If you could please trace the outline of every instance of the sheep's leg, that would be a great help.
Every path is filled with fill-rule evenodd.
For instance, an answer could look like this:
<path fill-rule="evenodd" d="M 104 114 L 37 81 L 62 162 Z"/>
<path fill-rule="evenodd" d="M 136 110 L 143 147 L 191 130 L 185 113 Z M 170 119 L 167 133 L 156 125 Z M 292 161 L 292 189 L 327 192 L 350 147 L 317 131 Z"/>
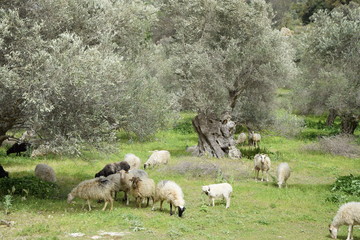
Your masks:
<path fill-rule="evenodd" d="M 226 208 L 229 208 L 230 206 L 230 195 L 229 197 L 225 197 L 226 201 Z"/>
<path fill-rule="evenodd" d="M 128 192 L 125 192 L 126 204 L 127 205 L 129 205 L 129 197 L 127 193 Z"/>
<path fill-rule="evenodd" d="M 215 204 L 215 200 L 216 199 L 212 198 L 212 205 L 214 208 Z"/>
<path fill-rule="evenodd" d="M 149 205 L 150 198 L 148 196 L 147 198 L 147 202 L 146 207 L 150 206 Z"/>
<path fill-rule="evenodd" d="M 152 195 L 151 199 L 152 197 L 152 209 L 154 209 L 154 205 L 155 201 L 154 202 L 154 197 Z"/>
<path fill-rule="evenodd" d="M 108 203 L 108 200 L 106 200 L 103 208 L 102 211 L 105 211 L 106 208 Z"/>
<path fill-rule="evenodd" d="M 162 212 L 163 208 L 162 210 L 163 200 L 161 200 L 160 203 L 160 209 Z"/>
<path fill-rule="evenodd" d="M 266 171 L 266 179 L 267 183 L 269 181 L 268 178 L 268 174 L 269 176 L 268 171 Z"/>
<path fill-rule="evenodd" d="M 113 209 L 113 204 L 114 200 L 112 199 L 110 199 L 111 206 L 110 211 L 114 210 Z"/>
<path fill-rule="evenodd" d="M 170 215 L 173 215 L 172 208 L 172 204 L 170 202 Z"/>
<path fill-rule="evenodd" d="M 87 203 L 89 208 L 89 211 L 91 211 L 91 206 L 90 201 L 91 200 L 87 199 Z"/>
<path fill-rule="evenodd" d="M 255 168 L 255 181 L 257 181 L 259 174 L 259 170 L 256 170 Z"/>
<path fill-rule="evenodd" d="M 264 181 L 264 171 L 262 169 L 262 177 L 261 181 Z"/>
<path fill-rule="evenodd" d="M 353 225 L 349 225 L 348 230 L 348 235 L 346 240 L 353 240 Z"/>

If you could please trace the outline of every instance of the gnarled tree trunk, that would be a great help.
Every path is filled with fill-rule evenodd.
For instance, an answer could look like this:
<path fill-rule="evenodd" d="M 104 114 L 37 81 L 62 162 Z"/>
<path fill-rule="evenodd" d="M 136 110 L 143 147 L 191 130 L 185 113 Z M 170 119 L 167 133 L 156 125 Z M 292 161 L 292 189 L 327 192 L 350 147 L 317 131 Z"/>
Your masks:
<path fill-rule="evenodd" d="M 338 115 L 336 111 L 337 110 L 331 109 L 330 108 L 329 112 L 326 122 L 326 126 L 333 126 L 335 120 Z"/>
<path fill-rule="evenodd" d="M 199 114 L 194 118 L 192 122 L 195 129 L 198 135 L 198 142 L 197 151 L 193 154 L 200 156 L 206 153 L 217 158 L 221 158 L 228 154 L 229 148 L 230 146 L 234 146 L 235 144 L 234 138 L 233 138 L 235 130 L 235 122 L 231 121 L 229 116 L 225 116 L 221 119 L 217 118 L 214 116 L 208 116 L 204 114 Z"/>
<path fill-rule="evenodd" d="M 359 122 L 359 118 L 353 115 L 349 115 L 351 114 L 347 115 L 342 115 L 341 118 L 341 133 L 346 134 L 354 134 L 354 132 L 357 127 Z"/>

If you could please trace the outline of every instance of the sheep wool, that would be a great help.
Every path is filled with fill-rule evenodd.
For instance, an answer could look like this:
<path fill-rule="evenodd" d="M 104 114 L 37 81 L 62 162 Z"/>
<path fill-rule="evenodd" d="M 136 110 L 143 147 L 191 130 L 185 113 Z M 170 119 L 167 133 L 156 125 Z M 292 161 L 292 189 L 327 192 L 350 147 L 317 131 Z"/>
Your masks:
<path fill-rule="evenodd" d="M 164 201 L 166 201 L 171 204 L 170 205 L 170 215 L 174 214 L 173 213 L 172 211 L 172 207 L 174 204 L 175 212 L 176 214 L 176 209 L 178 209 L 178 216 L 181 217 L 186 208 L 185 207 L 184 195 L 182 190 L 179 185 L 172 181 L 166 180 L 162 180 L 157 184 L 155 202 L 161 201 L 160 202 L 160 210 L 162 210 L 162 205 Z M 154 211 L 154 206 L 153 209 Z"/>
<path fill-rule="evenodd" d="M 151 155 L 147 161 L 146 161 L 144 165 L 144 170 L 147 167 L 155 166 L 159 164 L 166 164 L 169 162 L 170 158 L 170 152 L 165 150 L 159 150 L 161 151 L 155 150 Z"/>
<path fill-rule="evenodd" d="M 144 198 L 147 198 L 147 203 L 146 208 L 149 204 L 150 197 L 152 200 L 152 204 L 154 204 L 155 190 L 155 183 L 153 179 L 147 178 L 132 177 L 130 180 L 132 184 L 131 185 L 130 191 L 131 195 L 135 198 L 139 208 L 141 208 L 141 204 Z"/>
<path fill-rule="evenodd" d="M 286 188 L 287 187 L 287 183 L 286 183 L 288 178 L 290 177 L 291 171 L 289 166 L 288 163 L 282 163 L 278 166 L 277 171 L 277 175 L 278 185 L 280 189 L 285 183 Z"/>
<path fill-rule="evenodd" d="M 266 181 L 268 181 L 268 172 L 270 169 L 271 165 L 271 161 L 267 154 L 256 154 L 254 157 L 254 164 L 255 176 L 255 180 L 257 180 L 259 175 L 259 172 L 261 169 L 262 173 L 262 177 L 261 181 L 264 181 L 264 171 L 266 174 Z"/>
<path fill-rule="evenodd" d="M 110 181 L 107 178 L 103 177 L 99 177 L 101 178 L 96 178 L 88 180 L 86 180 L 78 184 L 68 195 L 67 202 L 71 203 L 74 198 L 78 197 L 87 201 L 89 209 L 90 212 L 91 210 L 90 200 L 104 200 L 105 204 L 102 210 L 104 211 L 106 208 L 109 202 L 110 202 L 111 206 L 110 210 L 114 209 L 113 208 L 113 199 L 112 194 L 114 190 L 114 183 Z"/>
<path fill-rule="evenodd" d="M 54 171 L 49 165 L 43 164 L 37 164 L 35 168 L 35 176 L 43 180 L 43 181 L 52 182 L 56 182 L 56 176 Z"/>
<path fill-rule="evenodd" d="M 123 170 L 127 171 L 130 169 L 130 165 L 126 162 L 125 161 L 121 161 L 121 162 L 112 163 L 108 164 L 106 164 L 102 170 L 95 174 L 95 177 L 98 177 L 102 176 L 106 177 L 112 174 L 114 174 L 119 171 L 123 169 Z"/>
<path fill-rule="evenodd" d="M 202 191 L 207 195 L 208 195 L 210 201 L 212 201 L 212 206 L 215 206 L 215 199 L 217 199 L 222 198 L 226 200 L 226 208 L 229 208 L 230 206 L 230 200 L 231 194 L 233 190 L 231 185 L 227 183 L 221 183 L 219 184 L 214 184 L 203 186 L 202 187 Z"/>
<path fill-rule="evenodd" d="M 332 222 L 329 226 L 329 230 L 332 238 L 337 239 L 338 230 L 340 226 L 344 225 L 348 225 L 349 226 L 348 231 L 348 235 L 346 240 L 352 240 L 353 238 L 353 226 L 356 225 L 360 225 L 360 202 L 348 202 L 350 203 L 343 204 L 339 209 Z"/>
<path fill-rule="evenodd" d="M 128 195 L 130 191 L 132 183 L 130 180 L 131 178 L 136 177 L 143 178 L 147 178 L 148 176 L 148 175 L 145 171 L 137 169 L 135 169 L 128 172 L 124 171 L 126 170 L 121 170 L 119 171 L 120 181 L 120 191 L 122 191 L 125 193 L 124 198 L 125 201 L 126 199 L 126 205 L 129 205 L 129 199 Z"/>
<path fill-rule="evenodd" d="M 240 133 L 236 142 L 238 144 L 244 144 L 246 141 L 247 137 L 245 133 Z"/>
<path fill-rule="evenodd" d="M 130 153 L 125 155 L 124 159 L 125 163 L 126 161 L 130 166 L 131 171 L 132 169 L 136 169 L 140 168 L 141 162 L 140 158 L 133 154 Z"/>
<path fill-rule="evenodd" d="M 253 133 L 255 132 L 253 130 L 250 134 L 249 132 L 249 145 L 251 145 L 255 147 L 259 147 L 259 144 L 261 140 L 261 135 L 257 133 Z"/>

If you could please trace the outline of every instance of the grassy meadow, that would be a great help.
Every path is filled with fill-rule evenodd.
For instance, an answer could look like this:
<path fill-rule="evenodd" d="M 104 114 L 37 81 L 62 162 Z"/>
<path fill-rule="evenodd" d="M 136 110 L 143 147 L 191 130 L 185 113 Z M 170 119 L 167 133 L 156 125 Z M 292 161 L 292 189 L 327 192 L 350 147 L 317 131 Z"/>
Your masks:
<path fill-rule="evenodd" d="M 191 114 L 183 114 L 179 125 L 172 129 L 158 133 L 152 142 L 139 142 L 119 133 L 119 152 L 110 154 L 100 153 L 86 153 L 82 158 L 48 157 L 33 159 L 12 155 L 7 158 L 4 148 L 0 148 L 0 162 L 13 178 L 33 175 L 36 164 L 45 163 L 53 167 L 57 175 L 59 190 L 56 195 L 48 199 L 37 198 L 25 193 L 21 196 L 13 194 L 11 207 L 5 205 L 3 195 L 0 199 L 0 219 L 15 222 L 11 228 L 0 224 L 0 239 L 158 239 L 259 239 L 263 240 L 286 239 L 330 239 L 327 227 L 342 202 L 327 201 L 334 194 L 329 190 L 337 177 L 351 174 L 360 176 L 360 159 L 337 156 L 316 151 L 307 150 L 303 147 L 317 141 L 317 135 L 330 135 L 333 130 L 318 128 L 319 118 L 307 118 L 307 125 L 300 137 L 291 139 L 277 136 L 269 132 L 262 133 L 262 141 L 260 147 L 268 152 L 272 161 L 270 182 L 255 182 L 253 176 L 253 160 L 245 157 L 239 160 L 207 158 L 209 157 L 195 158 L 185 151 L 185 147 L 197 144 L 196 134 L 191 131 Z M 169 216 L 169 204 L 164 204 L 164 211 L 159 211 L 159 202 L 156 206 L 157 210 L 151 212 L 151 207 L 138 209 L 132 200 L 128 207 L 120 200 L 122 193 L 118 194 L 118 200 L 114 204 L 114 211 L 100 211 L 104 204 L 92 202 L 93 210 L 89 212 L 86 207 L 82 209 L 83 200 L 75 198 L 75 203 L 67 205 L 66 196 L 80 181 L 91 178 L 107 163 L 123 160 L 125 153 L 133 153 L 141 158 L 143 164 L 149 156 L 149 150 L 164 149 L 169 150 L 172 156 L 170 164 L 147 170 L 149 176 L 157 182 L 166 178 L 177 182 L 183 189 L 187 208 L 182 219 L 177 216 Z M 201 186 L 228 181 L 233 187 L 230 209 L 225 209 L 225 201 L 216 201 L 216 207 L 209 207 L 207 196 L 201 193 Z M 293 172 L 288 181 L 289 188 L 279 189 L 275 184 L 276 167 L 282 162 L 288 162 Z M 340 227 L 339 239 L 346 239 L 347 227 Z M 354 231 L 355 239 L 360 239 L 360 228 L 355 226 Z M 254 151 L 247 146 L 241 146 L 242 153 Z M 347 201 L 360 199 L 347 195 Z M 84 234 L 75 238 L 74 233 Z M 110 235 L 110 233 L 123 233 L 118 235 Z M 4 214 L 7 207 L 10 213 Z"/>

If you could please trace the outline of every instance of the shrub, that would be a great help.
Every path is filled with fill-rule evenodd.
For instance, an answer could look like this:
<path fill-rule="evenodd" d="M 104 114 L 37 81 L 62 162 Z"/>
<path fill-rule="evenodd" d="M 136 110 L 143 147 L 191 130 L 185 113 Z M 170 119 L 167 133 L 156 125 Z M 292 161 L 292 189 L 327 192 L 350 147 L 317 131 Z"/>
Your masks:
<path fill-rule="evenodd" d="M 354 176 L 351 174 L 347 176 L 341 176 L 337 178 L 335 182 L 332 186 L 330 191 L 332 192 L 332 195 L 327 198 L 326 200 L 330 202 L 336 202 L 334 203 L 342 202 L 346 202 L 350 201 L 352 197 L 356 197 L 356 198 L 360 197 L 360 175 L 358 176 Z"/>
<path fill-rule="evenodd" d="M 280 111 L 278 111 L 277 115 L 276 115 L 274 123 L 272 127 L 275 132 L 282 136 L 289 137 L 294 137 L 300 133 L 303 129 L 305 124 L 304 119 L 295 115 L 292 114 L 284 110 Z"/>
<path fill-rule="evenodd" d="M 305 150 L 316 151 L 320 151 L 325 153 L 329 153 L 335 155 L 343 156 L 351 158 L 356 158 L 360 156 L 360 148 L 355 142 L 355 141 L 354 137 L 347 135 L 338 135 L 336 136 L 327 137 L 323 137 L 318 141 L 320 142 L 316 143 L 310 144 L 304 147 Z"/>
<path fill-rule="evenodd" d="M 184 161 L 174 166 L 170 167 L 169 167 L 171 171 L 181 175 L 186 174 L 188 174 L 194 177 L 209 176 L 215 178 L 217 177 L 220 170 L 220 168 L 215 164 L 209 162 L 189 161 Z M 169 169 L 166 169 L 167 172 Z"/>
<path fill-rule="evenodd" d="M 240 149 L 242 154 L 243 159 L 244 158 L 247 158 L 252 160 L 256 154 L 260 154 L 259 153 L 263 154 L 267 154 L 269 155 L 273 153 L 268 150 L 268 149 L 264 147 L 265 148 L 248 148 Z"/>
<path fill-rule="evenodd" d="M 15 195 L 20 195 L 24 194 L 24 192 L 31 196 L 42 198 L 50 198 L 55 197 L 59 190 L 58 185 L 54 183 L 44 181 L 40 179 L 33 176 L 27 176 L 20 178 L 4 178 L 0 179 L 0 194 L 7 194 L 10 192 Z"/>

